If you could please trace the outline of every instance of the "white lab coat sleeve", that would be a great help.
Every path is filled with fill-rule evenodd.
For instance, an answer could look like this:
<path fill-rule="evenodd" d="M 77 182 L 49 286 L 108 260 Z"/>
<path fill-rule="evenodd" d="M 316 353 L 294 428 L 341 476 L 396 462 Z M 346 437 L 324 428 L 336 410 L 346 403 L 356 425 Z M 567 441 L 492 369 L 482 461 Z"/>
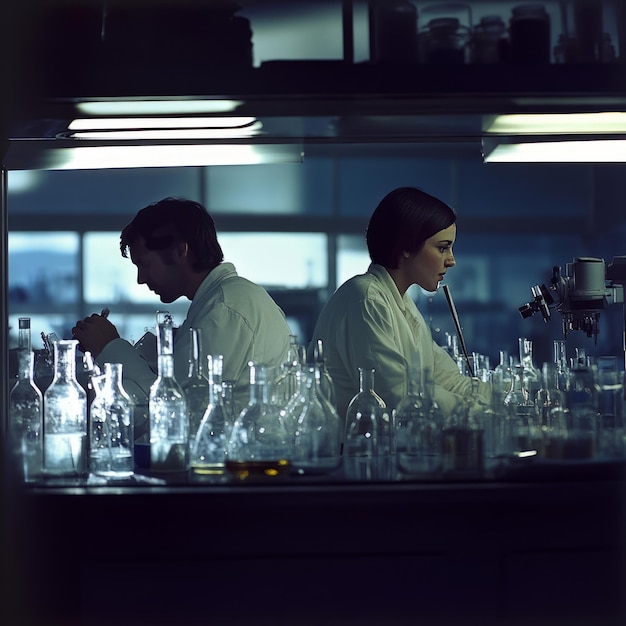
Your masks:
<path fill-rule="evenodd" d="M 435 398 L 444 413 L 449 414 L 463 397 L 471 393 L 472 385 L 471 378 L 460 373 L 457 365 L 450 355 L 440 346 L 433 341 L 434 367 Z M 489 384 L 481 381 L 479 387 L 479 394 L 486 403 L 491 403 L 491 389 Z"/>
<path fill-rule="evenodd" d="M 122 383 L 126 391 L 131 395 L 149 397 L 150 389 L 157 376 L 148 363 L 129 342 L 118 337 L 107 344 L 95 360 L 98 365 L 102 367 L 106 363 L 122 363 Z"/>

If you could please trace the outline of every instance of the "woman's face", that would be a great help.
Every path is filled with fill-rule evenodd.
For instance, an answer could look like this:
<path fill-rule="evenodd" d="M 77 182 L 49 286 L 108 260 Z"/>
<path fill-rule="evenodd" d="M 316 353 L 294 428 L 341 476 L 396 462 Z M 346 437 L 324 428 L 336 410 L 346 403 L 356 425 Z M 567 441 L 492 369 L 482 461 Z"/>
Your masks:
<path fill-rule="evenodd" d="M 417 284 L 425 290 L 431 292 L 436 291 L 447 270 L 455 265 L 455 261 L 452 250 L 456 237 L 456 223 L 436 233 L 424 242 L 423 246 L 418 253 L 403 258 L 403 264 L 408 284 Z"/>

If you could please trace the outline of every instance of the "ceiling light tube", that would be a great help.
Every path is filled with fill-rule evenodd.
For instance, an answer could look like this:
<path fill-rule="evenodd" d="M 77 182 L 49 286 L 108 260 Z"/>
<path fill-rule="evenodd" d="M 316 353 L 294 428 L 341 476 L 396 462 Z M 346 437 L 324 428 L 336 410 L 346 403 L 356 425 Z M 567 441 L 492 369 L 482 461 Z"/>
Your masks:
<path fill-rule="evenodd" d="M 626 132 L 626 112 L 593 112 L 589 113 L 528 114 L 521 114 L 499 115 L 486 124 L 485 132 L 492 134 L 576 134 L 583 133 L 590 134 L 619 133 Z"/>
<path fill-rule="evenodd" d="M 626 138 L 575 140 L 568 140 L 517 141 L 511 138 L 501 141 L 496 138 L 483 138 L 483 162 L 488 163 L 500 162 L 519 163 L 615 163 L 626 162 Z"/>

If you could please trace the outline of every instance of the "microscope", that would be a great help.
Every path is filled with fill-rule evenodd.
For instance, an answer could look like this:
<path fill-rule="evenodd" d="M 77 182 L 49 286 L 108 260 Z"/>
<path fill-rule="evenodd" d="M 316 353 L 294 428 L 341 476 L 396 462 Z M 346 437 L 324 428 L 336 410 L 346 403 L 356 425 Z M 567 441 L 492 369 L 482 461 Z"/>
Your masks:
<path fill-rule="evenodd" d="M 554 266 L 550 286 L 536 285 L 530 288 L 534 299 L 518 308 L 522 317 L 526 319 L 538 311 L 546 323 L 551 319 L 551 308 L 555 308 L 562 318 L 563 332 L 566 338 L 568 330 L 580 330 L 585 332 L 588 337 L 596 339 L 599 331 L 598 321 L 601 311 L 613 304 L 624 303 L 624 285 L 626 281 L 626 256 L 613 257 L 611 264 L 605 264 L 604 259 L 589 257 L 578 257 L 566 265 L 566 272 L 563 276 L 560 266 Z"/>

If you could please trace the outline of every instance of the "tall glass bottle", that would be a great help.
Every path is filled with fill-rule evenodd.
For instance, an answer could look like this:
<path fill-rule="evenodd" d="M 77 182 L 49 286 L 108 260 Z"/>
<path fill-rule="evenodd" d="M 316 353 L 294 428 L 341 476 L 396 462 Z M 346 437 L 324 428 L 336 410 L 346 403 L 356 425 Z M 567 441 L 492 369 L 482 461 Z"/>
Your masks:
<path fill-rule="evenodd" d="M 475 477 L 482 475 L 484 468 L 484 429 L 485 413 L 488 409 L 487 405 L 482 401 L 478 390 L 480 381 L 476 378 L 472 378 L 472 387 L 471 392 L 462 398 L 445 421 L 443 430 L 442 463 L 444 475 Z"/>
<path fill-rule="evenodd" d="M 509 430 L 509 441 L 508 450 L 502 451 L 520 457 L 531 456 L 537 453 L 536 447 L 533 441 L 533 435 L 539 422 L 535 400 L 536 395 L 532 393 L 526 381 L 526 374 L 528 370 L 522 365 L 516 365 L 513 372 L 511 387 L 504 400 L 504 404 L 507 410 L 507 415 Z"/>
<path fill-rule="evenodd" d="M 301 351 L 296 335 L 290 335 L 290 343 L 286 357 L 281 365 L 277 374 L 275 375 L 271 390 L 273 402 L 283 409 L 285 407 L 296 390 L 297 384 L 297 380 L 296 373 L 302 369 Z"/>
<path fill-rule="evenodd" d="M 566 396 L 567 405 L 569 412 L 568 435 L 564 448 L 564 457 L 572 459 L 586 459 L 591 458 L 596 454 L 597 434 L 597 426 L 599 419 L 599 407 L 597 393 L 597 368 L 593 365 L 584 365 L 573 363 L 570 383 Z"/>
<path fill-rule="evenodd" d="M 334 384 L 326 366 L 326 361 L 322 339 L 318 339 L 314 351 L 314 363 L 319 371 L 319 389 L 322 394 L 333 407 L 336 407 L 336 398 Z"/>
<path fill-rule="evenodd" d="M 414 364 L 408 368 L 407 385 L 407 394 L 398 405 L 395 412 L 395 447 L 398 469 L 401 476 L 410 477 L 431 477 L 441 472 L 442 454 L 442 437 L 443 419 L 442 414 L 432 394 L 432 380 L 428 368 L 421 369 Z"/>
<path fill-rule="evenodd" d="M 221 388 L 222 401 L 225 414 L 225 418 L 228 424 L 229 431 L 228 432 L 228 436 L 230 436 L 230 431 L 239 412 L 237 409 L 234 397 L 234 392 L 235 382 L 231 380 L 226 380 L 222 379 Z"/>
<path fill-rule="evenodd" d="M 43 456 L 43 397 L 41 392 L 35 384 L 33 379 L 34 353 L 28 347 L 22 347 L 17 350 L 18 362 L 18 376 L 17 381 L 10 392 L 9 401 L 9 437 L 12 468 L 16 473 L 18 478 L 22 479 L 26 482 L 35 482 L 41 477 Z M 30 345 L 30 341 L 23 342 L 24 346 Z"/>
<path fill-rule="evenodd" d="M 347 409 L 343 451 L 345 475 L 349 478 L 359 480 L 386 480 L 391 478 L 391 448 L 391 419 L 385 403 L 374 389 L 375 369 L 359 368 L 359 392 L 352 398 Z"/>
<path fill-rule="evenodd" d="M 520 364 L 524 369 L 524 377 L 525 385 L 532 397 L 534 397 L 541 384 L 541 371 L 535 366 L 533 354 L 533 341 L 525 337 L 521 337 L 518 339 L 519 343 L 519 356 Z"/>
<path fill-rule="evenodd" d="M 90 470 L 95 474 L 111 479 L 121 479 L 131 477 L 134 471 L 134 448 L 133 407 L 131 398 L 122 386 L 122 363 L 105 363 L 101 386 L 92 405 L 90 432 Z"/>
<path fill-rule="evenodd" d="M 535 399 L 543 441 L 542 451 L 546 458 L 559 459 L 563 457 L 563 450 L 567 435 L 568 412 L 566 407 L 565 394 L 559 387 L 559 366 L 554 363 L 544 363 L 542 369 L 542 384 Z"/>
<path fill-rule="evenodd" d="M 292 439 L 281 415 L 281 408 L 272 400 L 268 367 L 251 361 L 248 363 L 250 374 L 250 401 L 235 420 L 227 446 L 226 469 L 241 480 L 256 477 L 274 477 L 282 475 L 289 471 L 293 449 Z"/>
<path fill-rule="evenodd" d="M 87 446 L 87 400 L 86 393 L 76 378 L 76 348 L 78 340 L 59 340 L 54 343 L 54 378 L 44 394 L 44 474 L 50 477 L 86 477 L 88 473 Z"/>
<path fill-rule="evenodd" d="M 220 476 L 224 474 L 225 469 L 227 439 L 231 425 L 224 403 L 222 392 L 223 355 L 207 355 L 209 379 L 209 399 L 199 427 L 195 436 L 191 440 L 191 467 L 193 475 L 200 477 L 209 476 Z"/>
<path fill-rule="evenodd" d="M 149 404 L 150 416 L 150 448 L 151 470 L 158 472 L 170 472 L 189 470 L 189 419 L 186 397 L 174 374 L 173 337 L 173 323 L 171 315 L 167 312 L 159 311 L 157 315 L 157 331 L 158 375 L 150 390 Z"/>
<path fill-rule="evenodd" d="M 205 374 L 204 361 L 204 357 L 202 351 L 202 329 L 190 328 L 190 343 L 188 369 L 188 376 L 182 381 L 181 385 L 187 400 L 189 416 L 189 431 L 190 441 L 193 441 L 209 403 L 209 389 L 210 385 L 209 380 Z"/>

